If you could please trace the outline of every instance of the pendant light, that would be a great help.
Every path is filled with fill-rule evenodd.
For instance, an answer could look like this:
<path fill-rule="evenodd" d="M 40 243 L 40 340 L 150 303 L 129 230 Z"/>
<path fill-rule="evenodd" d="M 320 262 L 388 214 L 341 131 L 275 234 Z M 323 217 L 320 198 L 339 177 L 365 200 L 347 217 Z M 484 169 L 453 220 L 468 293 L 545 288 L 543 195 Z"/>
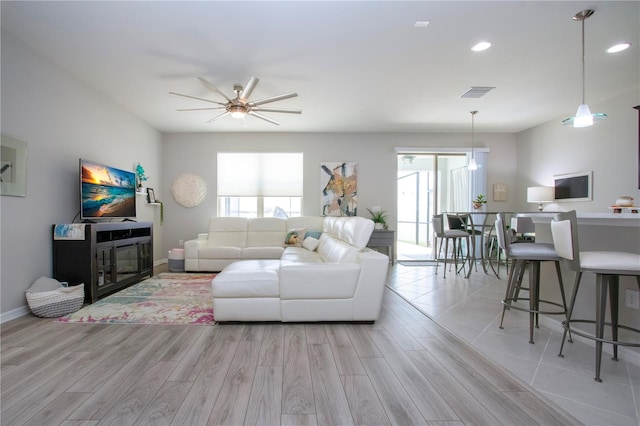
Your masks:
<path fill-rule="evenodd" d="M 577 13 L 573 18 L 573 20 L 581 22 L 582 32 L 582 103 L 579 105 L 575 116 L 566 119 L 562 121 L 562 125 L 571 125 L 574 127 L 584 127 L 591 126 L 595 120 L 607 118 L 607 115 L 603 113 L 596 113 L 592 114 L 588 106 L 585 101 L 585 33 L 584 28 L 586 19 L 593 15 L 594 10 L 588 9 Z"/>
<path fill-rule="evenodd" d="M 474 157 L 474 119 L 475 113 L 476 115 L 478 111 L 472 111 L 470 112 L 471 116 L 471 158 L 468 165 L 468 170 L 473 171 L 477 170 L 478 168 L 477 164 Z"/>

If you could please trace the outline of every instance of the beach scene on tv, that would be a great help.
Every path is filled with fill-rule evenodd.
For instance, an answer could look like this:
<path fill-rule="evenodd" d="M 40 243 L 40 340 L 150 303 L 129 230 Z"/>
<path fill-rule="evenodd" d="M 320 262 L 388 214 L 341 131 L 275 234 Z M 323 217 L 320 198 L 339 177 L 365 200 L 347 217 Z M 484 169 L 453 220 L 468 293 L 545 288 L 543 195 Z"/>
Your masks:
<path fill-rule="evenodd" d="M 81 190 L 82 218 L 106 218 L 110 217 L 127 218 L 136 216 L 135 194 L 136 188 L 135 173 L 112 168 L 101 164 L 83 161 L 81 167 Z"/>

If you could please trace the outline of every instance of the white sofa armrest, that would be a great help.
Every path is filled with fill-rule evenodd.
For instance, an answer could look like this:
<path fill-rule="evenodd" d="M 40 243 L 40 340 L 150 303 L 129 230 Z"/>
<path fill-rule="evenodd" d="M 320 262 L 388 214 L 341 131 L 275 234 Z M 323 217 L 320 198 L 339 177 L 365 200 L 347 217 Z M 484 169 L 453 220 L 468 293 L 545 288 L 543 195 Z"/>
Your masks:
<path fill-rule="evenodd" d="M 208 242 L 206 239 L 202 239 L 198 238 L 199 239 L 188 240 L 184 242 L 185 259 L 192 258 L 198 258 L 198 250 L 201 248 L 206 246 Z"/>
<path fill-rule="evenodd" d="M 354 320 L 377 320 L 380 313 L 389 263 L 389 258 L 388 256 L 373 250 L 365 248 L 359 254 L 361 270 L 354 297 L 353 312 Z"/>
<path fill-rule="evenodd" d="M 202 247 L 206 246 L 208 241 L 208 233 L 198 233 L 197 239 L 187 240 L 184 244 L 185 255 L 185 259 L 189 258 L 193 258 L 198 259 L 198 250 Z"/>
<path fill-rule="evenodd" d="M 207 234 L 202 234 L 198 234 L 198 239 L 189 240 L 184 242 L 185 262 L 185 271 L 199 271 L 199 252 L 200 248 L 205 247 L 208 243 Z M 201 238 L 202 235 L 206 238 Z"/>

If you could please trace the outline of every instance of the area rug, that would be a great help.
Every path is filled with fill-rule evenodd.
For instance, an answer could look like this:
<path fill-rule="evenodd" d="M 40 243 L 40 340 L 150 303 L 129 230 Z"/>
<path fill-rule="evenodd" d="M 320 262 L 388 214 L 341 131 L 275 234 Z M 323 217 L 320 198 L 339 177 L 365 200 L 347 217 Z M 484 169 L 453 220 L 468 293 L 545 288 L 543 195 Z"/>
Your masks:
<path fill-rule="evenodd" d="M 72 323 L 105 323 L 154 324 L 177 325 L 195 324 L 206 325 L 214 323 L 211 281 L 216 274 L 172 273 L 162 273 L 122 290 L 83 308 L 76 312 L 56 320 L 57 322 Z"/>

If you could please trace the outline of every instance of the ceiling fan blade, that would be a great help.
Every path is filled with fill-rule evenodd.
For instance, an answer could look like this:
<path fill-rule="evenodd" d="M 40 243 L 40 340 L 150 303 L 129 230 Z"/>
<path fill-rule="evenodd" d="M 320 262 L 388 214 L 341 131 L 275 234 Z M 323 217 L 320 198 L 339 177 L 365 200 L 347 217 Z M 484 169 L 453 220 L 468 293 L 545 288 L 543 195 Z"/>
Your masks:
<path fill-rule="evenodd" d="M 203 78 L 201 77 L 197 77 L 202 83 L 202 84 L 210 90 L 220 95 L 225 99 L 230 102 L 231 100 L 230 98 L 226 96 L 223 92 L 213 85 Z"/>
<path fill-rule="evenodd" d="M 281 124 L 279 122 L 263 115 L 255 112 L 252 110 L 253 111 L 249 111 L 248 114 L 261 119 L 269 122 L 273 124 L 277 125 Z"/>
<path fill-rule="evenodd" d="M 282 100 L 287 99 L 298 96 L 298 94 L 294 92 L 286 94 L 285 94 L 272 97 L 248 103 L 251 107 L 253 107 L 273 102 Z"/>
<path fill-rule="evenodd" d="M 252 111 L 264 112 L 283 113 L 301 114 L 303 110 L 293 110 L 285 109 L 265 108 L 252 108 Z"/>
<path fill-rule="evenodd" d="M 259 81 L 259 79 L 255 77 L 251 77 L 250 81 L 247 84 L 242 91 L 239 96 L 239 100 L 243 102 L 246 102 L 257 85 Z"/>
<path fill-rule="evenodd" d="M 206 123 L 210 123 L 223 117 L 231 113 L 227 112 L 229 111 L 225 111 L 225 112 L 218 115 L 206 121 Z"/>
<path fill-rule="evenodd" d="M 181 109 L 177 109 L 177 111 L 199 111 L 210 110 L 214 110 L 225 109 L 225 107 L 213 107 L 209 108 L 191 108 Z"/>
<path fill-rule="evenodd" d="M 206 99 L 188 95 L 173 92 L 169 92 L 170 94 L 187 98 L 198 100 L 206 102 L 213 103 L 220 105 L 225 106 L 226 104 L 216 101 Z"/>

